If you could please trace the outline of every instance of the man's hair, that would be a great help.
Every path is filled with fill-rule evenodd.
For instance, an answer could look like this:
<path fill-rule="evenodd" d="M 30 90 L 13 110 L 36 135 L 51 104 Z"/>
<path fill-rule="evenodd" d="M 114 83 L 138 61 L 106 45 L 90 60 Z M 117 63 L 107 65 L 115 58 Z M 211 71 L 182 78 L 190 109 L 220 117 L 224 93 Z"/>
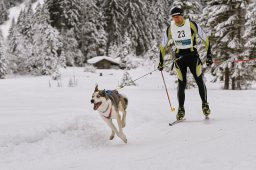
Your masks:
<path fill-rule="evenodd" d="M 181 8 L 175 7 L 171 10 L 171 15 L 172 17 L 177 16 L 183 16 L 183 10 Z"/>

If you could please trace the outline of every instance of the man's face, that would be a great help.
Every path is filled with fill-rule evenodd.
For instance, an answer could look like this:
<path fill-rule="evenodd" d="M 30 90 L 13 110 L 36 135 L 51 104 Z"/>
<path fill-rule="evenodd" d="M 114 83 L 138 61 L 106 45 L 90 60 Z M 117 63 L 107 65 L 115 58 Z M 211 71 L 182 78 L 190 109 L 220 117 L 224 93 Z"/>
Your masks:
<path fill-rule="evenodd" d="M 180 25 L 183 23 L 184 17 L 179 15 L 180 16 L 173 16 L 172 19 L 174 20 L 175 24 Z"/>

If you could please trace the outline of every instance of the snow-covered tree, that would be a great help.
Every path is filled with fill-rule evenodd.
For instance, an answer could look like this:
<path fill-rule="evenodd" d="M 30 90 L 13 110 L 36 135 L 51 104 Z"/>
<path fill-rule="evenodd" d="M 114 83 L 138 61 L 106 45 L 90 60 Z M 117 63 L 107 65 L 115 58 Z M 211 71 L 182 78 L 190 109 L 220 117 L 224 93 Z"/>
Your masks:
<path fill-rule="evenodd" d="M 123 42 L 124 43 L 120 46 L 120 50 L 119 53 L 121 57 L 125 57 L 130 54 L 134 54 L 134 52 L 132 50 L 132 43 L 129 36 L 128 35 L 127 31 L 124 35 Z"/>
<path fill-rule="evenodd" d="M 124 73 L 120 84 L 119 87 L 130 86 L 136 86 L 136 84 L 132 79 L 130 75 L 126 70 Z"/>
<path fill-rule="evenodd" d="M 99 6 L 97 6 L 98 1 L 96 0 L 88 0 L 90 1 L 85 1 L 83 5 L 82 15 L 83 15 L 80 27 L 80 36 L 81 50 L 85 56 L 84 61 L 86 61 L 90 58 L 99 55 L 104 55 L 106 52 L 107 34 L 105 30 L 104 31 L 104 26 L 106 22 L 104 18 L 106 18 L 105 17 Z"/>
<path fill-rule="evenodd" d="M 8 8 L 16 5 L 23 2 L 25 0 L 2 0 L 6 6 L 6 8 Z"/>
<path fill-rule="evenodd" d="M 187 1 L 181 0 L 174 0 L 173 5 L 171 6 L 175 7 L 179 7 L 184 10 L 184 16 L 196 21 L 199 20 L 199 16 L 201 15 L 202 11 L 202 5 L 200 1 L 198 0 L 185 0 Z"/>
<path fill-rule="evenodd" d="M 245 29 L 243 37 L 245 42 L 245 49 L 244 53 L 243 53 L 246 57 L 251 58 L 256 56 L 256 19 L 255 21 L 256 15 L 256 2 L 253 2 L 249 4 L 246 9 L 246 14 L 245 18 L 246 22 L 245 25 Z"/>
<path fill-rule="evenodd" d="M 62 7 L 60 5 L 62 0 L 46 0 L 45 3 L 45 4 L 48 9 L 50 16 L 51 25 L 56 28 L 60 30 L 65 26 L 64 20 L 63 11 Z"/>
<path fill-rule="evenodd" d="M 106 51 L 106 55 L 109 55 L 109 50 L 111 46 L 115 45 L 119 45 L 122 39 L 124 30 L 122 30 L 123 26 L 122 27 L 124 16 L 124 4 L 125 0 L 105 0 L 103 6 L 104 15 L 106 20 L 105 32 L 106 30 L 108 37 L 107 35 Z"/>
<path fill-rule="evenodd" d="M 150 18 L 150 25 L 149 25 L 151 32 L 153 32 L 152 38 L 157 41 L 159 42 L 161 41 L 163 29 L 168 25 L 169 15 L 170 9 L 172 8 L 168 5 L 168 1 L 166 0 L 160 0 L 156 1 L 153 1 L 149 3 L 149 2 L 147 3 L 148 9 L 147 13 Z"/>
<path fill-rule="evenodd" d="M 0 79 L 3 79 L 7 73 L 7 61 L 5 55 L 3 40 L 3 37 L 1 29 L 0 32 Z"/>
<path fill-rule="evenodd" d="M 124 28 L 124 32 L 128 33 L 132 43 L 133 49 L 135 49 L 136 53 L 136 55 L 140 55 L 144 53 L 149 49 L 151 45 L 150 40 L 152 40 L 152 31 L 150 26 L 151 22 L 150 22 L 149 18 L 146 17 L 148 16 L 147 9 L 147 5 L 144 1 L 140 0 L 134 1 L 136 0 L 127 0 L 124 5 L 125 13 Z"/>
<path fill-rule="evenodd" d="M 26 10 L 24 12 L 24 18 L 23 18 L 21 23 L 18 24 L 20 24 L 19 27 L 22 28 L 21 33 L 26 37 L 24 38 L 28 39 L 28 41 L 31 41 L 32 33 L 33 35 L 32 31 L 32 27 L 33 27 L 32 23 L 33 13 L 34 13 L 32 8 L 32 4 L 29 4 L 26 8 Z"/>
<path fill-rule="evenodd" d="M 69 29 L 74 28 L 75 31 L 79 30 L 78 29 L 79 21 L 80 23 L 81 11 L 82 1 L 80 0 L 46 0 L 46 2 L 45 3 L 50 13 L 51 25 L 59 30 L 65 29 Z"/>
<path fill-rule="evenodd" d="M 50 14 L 48 10 L 47 4 L 42 5 L 39 3 L 38 3 L 35 9 L 35 13 L 33 14 L 33 18 L 32 23 L 33 25 L 40 24 L 45 24 L 45 23 L 49 24 L 51 23 L 50 18 Z"/>
<path fill-rule="evenodd" d="M 0 0 L 0 24 L 1 24 L 8 19 L 8 14 L 6 5 L 4 1 L 2 0 Z"/>
<path fill-rule="evenodd" d="M 30 46 L 30 44 L 26 42 L 26 41 L 25 37 L 20 33 L 21 29 L 18 24 L 15 24 L 14 18 L 12 21 L 11 29 L 10 27 L 8 38 L 7 36 L 7 42 L 6 55 L 9 62 L 9 67 L 12 72 L 17 73 L 26 73 L 27 71 L 28 63 L 29 65 L 27 58 L 28 60 L 28 54 L 30 54 L 30 52 L 28 50 Z"/>
<path fill-rule="evenodd" d="M 50 75 L 58 71 L 59 68 L 65 66 L 65 58 L 60 51 L 61 46 L 62 48 L 61 38 L 59 32 L 49 24 L 43 25 L 37 24 L 39 25 L 35 25 L 34 30 L 35 34 L 33 37 L 34 46 L 33 55 L 30 59 L 31 67 L 35 73 L 40 74 L 46 75 Z"/>
<path fill-rule="evenodd" d="M 256 57 L 256 20 L 255 22 L 256 14 L 256 3 L 255 1 L 251 1 L 246 7 L 246 12 L 245 19 L 246 23 L 245 24 L 245 28 L 243 36 L 244 41 L 245 45 L 244 44 L 245 49 L 243 53 L 242 53 L 244 57 L 243 59 L 246 60 L 252 59 Z M 256 60 L 248 62 L 240 63 L 244 65 L 242 67 L 240 70 L 240 76 L 238 80 L 239 82 L 240 80 L 240 87 L 237 88 L 246 88 L 251 85 L 252 81 L 255 81 L 256 79 L 256 75 L 251 73 L 254 73 L 256 69 Z"/>
<path fill-rule="evenodd" d="M 41 15 L 36 15 L 39 17 L 34 19 L 36 19 L 34 23 L 33 30 L 34 34 L 32 38 L 33 38 L 33 47 L 32 51 L 33 51 L 32 55 L 29 60 L 31 69 L 34 73 L 39 74 L 47 75 L 51 74 L 55 74 L 57 73 L 59 68 L 65 66 L 65 57 L 61 54 L 63 54 L 60 49 L 61 49 L 63 45 L 61 37 L 59 31 L 51 26 L 48 22 L 49 22 L 47 17 L 48 15 L 48 11 L 47 4 L 45 4 L 41 9 Z"/>
<path fill-rule="evenodd" d="M 66 65 L 69 66 L 82 66 L 83 64 L 83 56 L 82 52 L 78 49 L 78 43 L 74 36 L 74 31 L 75 30 L 71 29 L 69 30 L 68 30 L 63 33 L 62 34 L 62 41 L 63 45 L 62 48 L 62 52 L 65 57 L 66 61 Z"/>
<path fill-rule="evenodd" d="M 211 35 L 210 40 L 212 40 L 213 48 L 212 47 L 213 55 L 215 56 L 220 60 L 225 60 L 217 68 L 215 71 L 216 74 L 221 75 L 216 72 L 221 71 L 222 78 L 224 75 L 225 82 L 224 89 L 229 89 L 229 85 L 232 84 L 232 89 L 235 89 L 237 75 L 240 75 L 240 67 L 233 61 L 243 58 L 238 54 L 241 54 L 243 47 L 242 35 L 244 23 L 244 8 L 246 4 L 246 0 L 221 1 L 215 0 L 210 0 L 207 4 L 206 8 L 205 8 L 202 16 L 204 16 L 207 18 L 206 23 L 210 28 L 210 33 Z"/>
<path fill-rule="evenodd" d="M 8 40 L 8 46 L 7 51 L 8 57 L 11 62 L 10 67 L 13 72 L 22 73 L 45 74 L 51 74 L 57 70 L 59 66 L 63 66 L 63 61 L 65 61 L 60 54 L 59 50 L 62 45 L 58 31 L 49 25 L 47 17 L 48 13 L 46 8 L 40 8 L 38 5 L 37 9 L 39 10 L 34 16 L 32 9 L 31 4 L 29 7 L 21 12 L 18 18 L 17 24 L 13 23 L 9 33 Z"/>

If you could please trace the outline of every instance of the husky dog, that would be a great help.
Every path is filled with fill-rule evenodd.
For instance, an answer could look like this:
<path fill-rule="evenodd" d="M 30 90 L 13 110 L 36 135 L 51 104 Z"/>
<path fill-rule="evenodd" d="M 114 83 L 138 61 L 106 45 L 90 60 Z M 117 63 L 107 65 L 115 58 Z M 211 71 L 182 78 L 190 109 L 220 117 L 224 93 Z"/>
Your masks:
<path fill-rule="evenodd" d="M 121 94 L 119 94 L 117 90 L 100 90 L 98 89 L 98 85 L 96 85 L 95 89 L 92 96 L 91 103 L 95 105 L 93 109 L 98 111 L 100 115 L 110 128 L 111 128 L 112 132 L 109 139 L 112 140 L 114 137 L 116 133 L 118 137 L 119 137 L 126 143 L 127 143 L 127 139 L 124 133 L 122 128 L 124 128 L 126 124 L 126 111 L 128 103 L 128 98 Z M 112 119 L 116 119 L 117 121 L 118 127 L 118 131 L 112 121 Z M 121 113 L 122 111 L 122 119 L 121 116 L 120 111 Z"/>

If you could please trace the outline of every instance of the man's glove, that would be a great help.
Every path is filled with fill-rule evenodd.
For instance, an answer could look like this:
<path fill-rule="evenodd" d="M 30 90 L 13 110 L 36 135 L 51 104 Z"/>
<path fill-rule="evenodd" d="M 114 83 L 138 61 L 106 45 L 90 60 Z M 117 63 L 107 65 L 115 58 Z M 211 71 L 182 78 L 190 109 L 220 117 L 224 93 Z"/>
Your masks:
<path fill-rule="evenodd" d="M 213 63 L 213 61 L 211 55 L 208 55 L 206 60 L 206 64 L 207 66 L 211 66 Z"/>
<path fill-rule="evenodd" d="M 158 68 L 159 71 L 162 71 L 163 69 L 163 63 L 160 62 L 157 68 Z"/>

